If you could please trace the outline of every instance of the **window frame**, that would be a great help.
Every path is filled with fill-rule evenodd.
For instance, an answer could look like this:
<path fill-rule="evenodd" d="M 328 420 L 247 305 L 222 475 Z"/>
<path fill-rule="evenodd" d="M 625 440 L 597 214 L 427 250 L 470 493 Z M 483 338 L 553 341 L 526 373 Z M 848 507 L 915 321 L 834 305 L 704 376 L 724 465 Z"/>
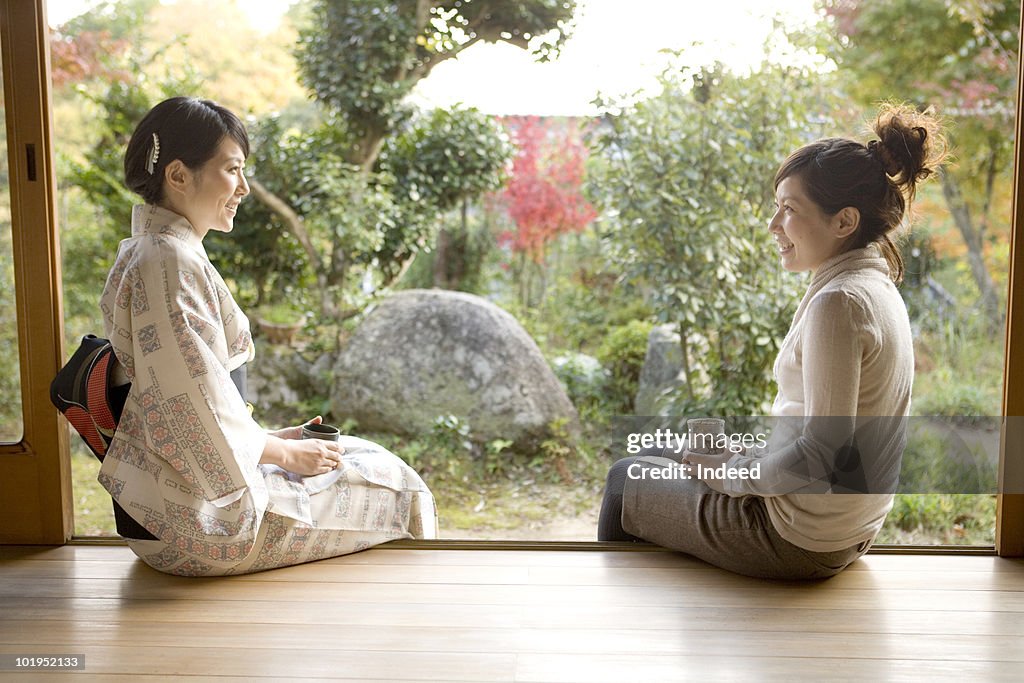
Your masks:
<path fill-rule="evenodd" d="M 67 356 L 63 341 L 62 287 L 53 158 L 49 37 L 45 0 L 0 0 L 0 37 L 10 170 L 12 229 L 24 424 L 23 439 L 17 444 L 0 444 L 0 497 L 5 503 L 0 531 L 0 544 L 62 544 L 71 539 L 74 527 L 68 427 L 49 401 L 49 383 Z M 1024 382 L 1010 382 L 1010 377 L 1024 377 L 1024 178 L 1023 119 L 1024 60 L 1019 60 L 1011 240 L 1002 414 L 1019 418 L 1002 421 L 998 491 L 1024 491 L 1024 428 L 1016 423 L 1024 421 Z M 996 552 L 1003 557 L 1024 557 L 1024 493 L 999 493 L 997 503 Z M 616 544 L 539 542 L 441 541 L 402 542 L 403 547 L 562 549 L 609 549 Z M 977 554 L 977 548 L 888 548 L 884 552 L 960 552 Z M 29 178 L 27 158 L 29 146 L 35 151 L 35 180 Z"/>
<path fill-rule="evenodd" d="M 53 166 L 49 47 L 44 1 L 1 0 L 0 5 L 0 38 L 8 145 L 15 288 L 24 429 L 21 442 L 0 445 L 0 499 L 5 502 L 0 534 L 0 544 L 21 543 L 66 543 L 73 531 L 73 506 L 67 429 L 49 400 L 49 384 L 64 359 L 61 273 L 55 197 L 56 180 Z"/>

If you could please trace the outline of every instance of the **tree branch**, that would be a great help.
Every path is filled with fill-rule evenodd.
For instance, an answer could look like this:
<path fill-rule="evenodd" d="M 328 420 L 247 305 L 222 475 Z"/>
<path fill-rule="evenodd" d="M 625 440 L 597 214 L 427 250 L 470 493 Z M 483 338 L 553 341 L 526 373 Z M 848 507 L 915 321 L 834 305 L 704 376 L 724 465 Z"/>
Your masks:
<path fill-rule="evenodd" d="M 426 77 L 435 66 L 448 59 L 455 57 L 467 48 L 485 38 L 478 30 L 481 26 L 485 24 L 489 15 L 487 3 L 483 3 L 478 12 L 477 17 L 462 29 L 468 35 L 474 35 L 467 42 L 459 46 L 454 50 L 443 53 L 436 53 L 426 59 L 411 71 L 409 75 L 415 83 Z M 419 16 L 421 8 L 418 4 L 417 9 L 417 23 L 419 32 L 417 36 L 421 34 L 426 25 L 426 19 Z M 421 4 L 425 1 L 420 0 Z"/>
<path fill-rule="evenodd" d="M 446 60 L 455 57 L 467 48 L 481 40 L 482 36 L 475 36 L 455 50 L 443 53 L 437 53 L 425 60 L 410 72 L 410 77 L 416 82 L 426 77 L 434 67 Z"/>
<path fill-rule="evenodd" d="M 425 30 L 432 5 L 431 0 L 417 0 L 416 9 L 415 30 L 410 37 L 409 49 L 411 53 L 411 59 L 406 63 L 414 63 L 418 46 L 418 40 Z M 401 66 L 394 79 L 399 82 L 405 81 L 409 75 L 404 66 Z M 413 74 L 416 73 L 414 69 Z"/>
<path fill-rule="evenodd" d="M 985 173 L 985 189 L 983 197 L 983 204 L 979 224 L 979 238 L 983 243 L 988 227 L 992 200 L 994 192 L 994 185 L 998 169 L 998 151 L 997 149 L 998 141 L 989 139 L 989 151 Z"/>
<path fill-rule="evenodd" d="M 286 202 L 270 191 L 257 180 L 250 178 L 248 182 L 254 196 L 269 209 L 281 218 L 285 223 L 289 230 L 298 241 L 309 258 L 318 278 L 321 278 L 322 265 L 320 257 L 313 245 L 304 226 L 303 220 Z"/>

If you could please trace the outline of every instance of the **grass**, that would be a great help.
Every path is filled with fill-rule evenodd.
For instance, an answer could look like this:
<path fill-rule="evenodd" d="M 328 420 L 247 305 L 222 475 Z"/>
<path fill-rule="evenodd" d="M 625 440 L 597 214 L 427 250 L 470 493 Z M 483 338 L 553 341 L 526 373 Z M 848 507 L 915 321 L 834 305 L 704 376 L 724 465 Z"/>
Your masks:
<path fill-rule="evenodd" d="M 440 525 L 443 535 L 459 538 L 480 538 L 501 539 L 520 538 L 540 540 L 593 540 L 596 536 L 596 522 L 603 482 L 581 481 L 566 484 L 544 480 L 527 469 L 521 474 L 490 482 L 476 482 L 471 486 L 461 486 L 456 482 L 433 482 L 427 478 L 438 504 Z"/>
<path fill-rule="evenodd" d="M 76 441 L 72 443 L 71 463 L 72 477 L 72 488 L 75 504 L 74 508 L 75 536 L 99 536 L 116 535 L 114 520 L 110 496 L 100 485 L 97 479 L 100 463 L 75 436 Z"/>
<path fill-rule="evenodd" d="M 875 542 L 879 543 L 925 545 L 978 545 L 985 546 L 994 544 L 996 497 L 990 494 L 897 494 L 893 508 Z"/>

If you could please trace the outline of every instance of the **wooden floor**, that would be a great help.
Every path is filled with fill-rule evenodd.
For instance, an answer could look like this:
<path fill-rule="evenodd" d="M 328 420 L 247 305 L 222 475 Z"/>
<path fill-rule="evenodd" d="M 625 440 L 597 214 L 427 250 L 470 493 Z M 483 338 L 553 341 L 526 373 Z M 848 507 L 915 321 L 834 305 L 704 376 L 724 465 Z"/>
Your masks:
<path fill-rule="evenodd" d="M 299 679 L 495 681 L 849 680 L 1022 680 L 1024 676 L 1024 561 L 982 557 L 867 555 L 835 579 L 813 584 L 758 581 L 729 574 L 684 556 L 665 552 L 437 550 L 383 549 L 249 576 L 192 580 L 162 575 L 138 562 L 126 547 L 68 546 L 57 548 L 0 547 L 0 654 L 85 654 L 85 671 L 74 675 L 1 672 L 12 680 L 138 680 L 189 677 L 206 680 Z"/>

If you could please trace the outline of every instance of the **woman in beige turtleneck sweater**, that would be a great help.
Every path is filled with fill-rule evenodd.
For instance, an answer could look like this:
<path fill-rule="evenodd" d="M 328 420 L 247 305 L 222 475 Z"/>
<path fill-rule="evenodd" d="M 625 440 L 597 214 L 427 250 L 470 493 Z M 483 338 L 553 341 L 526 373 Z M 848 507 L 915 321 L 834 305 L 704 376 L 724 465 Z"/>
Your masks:
<path fill-rule="evenodd" d="M 890 235 L 899 227 L 918 183 L 936 170 L 945 153 L 937 120 L 906 107 L 884 106 L 873 128 L 879 139 L 865 144 L 841 138 L 822 139 L 796 150 L 782 165 L 775 178 L 777 209 L 768 226 L 778 245 L 782 266 L 789 271 L 814 273 L 773 366 L 779 389 L 771 411 L 776 420 L 767 447 L 715 455 L 685 454 L 682 472 L 671 473 L 678 466 L 658 457 L 625 458 L 610 470 L 599 526 L 599 540 L 645 540 L 688 553 L 737 573 L 770 578 L 823 578 L 839 572 L 867 550 L 891 508 L 905 438 L 904 421 L 909 412 L 913 374 L 913 346 L 906 308 L 895 286 L 903 277 L 903 263 Z M 709 478 L 706 470 L 725 464 L 724 478 Z M 729 476 L 756 470 L 758 477 Z"/>

